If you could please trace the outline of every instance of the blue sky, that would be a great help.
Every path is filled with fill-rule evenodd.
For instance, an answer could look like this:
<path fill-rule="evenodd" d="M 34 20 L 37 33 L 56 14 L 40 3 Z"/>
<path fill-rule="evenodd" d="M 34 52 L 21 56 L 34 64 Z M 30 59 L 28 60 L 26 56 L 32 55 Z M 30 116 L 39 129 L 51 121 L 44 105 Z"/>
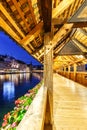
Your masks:
<path fill-rule="evenodd" d="M 28 64 L 29 62 L 30 64 L 32 60 L 32 64 L 36 65 L 40 65 L 40 63 L 26 52 L 23 48 L 16 44 L 14 40 L 13 42 L 13 39 L 12 39 L 2 31 L 0 31 L 0 54 L 3 55 L 7 55 L 12 56 L 17 59 L 23 61 Z"/>

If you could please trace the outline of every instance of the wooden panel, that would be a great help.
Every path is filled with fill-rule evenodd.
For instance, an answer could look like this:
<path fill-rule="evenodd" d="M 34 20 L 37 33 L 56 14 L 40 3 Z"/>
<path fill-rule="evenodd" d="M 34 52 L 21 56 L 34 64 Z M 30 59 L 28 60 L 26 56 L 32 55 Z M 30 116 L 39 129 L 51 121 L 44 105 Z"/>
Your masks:
<path fill-rule="evenodd" d="M 87 86 L 87 73 L 81 72 L 83 73 L 80 72 L 78 73 L 76 73 L 76 81 L 82 84 Z"/>
<path fill-rule="evenodd" d="M 71 73 L 65 72 L 64 74 L 64 71 L 59 71 L 58 73 L 61 75 L 73 80 L 74 81 L 75 81 L 86 86 L 87 86 L 87 72 L 76 72 L 76 75 L 74 75 L 74 72 L 69 72 Z"/>
<path fill-rule="evenodd" d="M 67 72 L 65 72 L 65 77 L 68 78 L 69 77 L 69 73 Z"/>
<path fill-rule="evenodd" d="M 74 73 L 72 72 L 71 71 L 69 75 L 69 79 L 75 80 L 74 79 Z"/>

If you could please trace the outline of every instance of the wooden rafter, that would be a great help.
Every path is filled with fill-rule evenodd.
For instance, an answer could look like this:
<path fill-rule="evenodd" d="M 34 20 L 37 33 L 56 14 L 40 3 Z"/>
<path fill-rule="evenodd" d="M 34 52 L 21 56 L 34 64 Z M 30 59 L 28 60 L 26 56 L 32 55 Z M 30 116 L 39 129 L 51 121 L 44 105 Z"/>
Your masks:
<path fill-rule="evenodd" d="M 56 34 L 55 36 L 54 34 L 54 37 L 52 41 L 51 40 L 52 44 L 52 48 L 54 48 L 62 38 L 64 38 L 71 30 L 73 26 L 73 24 L 64 24 L 61 28 Z"/>
<path fill-rule="evenodd" d="M 59 6 L 58 4 L 57 7 L 53 9 L 52 14 L 52 18 L 55 18 L 62 14 L 64 11 L 76 0 L 68 0 L 66 3 L 66 0 L 62 0 L 64 1 L 60 2 Z"/>
<path fill-rule="evenodd" d="M 87 27 L 87 22 L 77 22 L 73 23 L 73 28 L 80 28 Z"/>
<path fill-rule="evenodd" d="M 64 24 L 64 20 L 62 19 L 57 18 L 53 18 L 52 20 L 52 24 L 55 25 L 63 25 Z"/>
<path fill-rule="evenodd" d="M 8 24 L 7 25 L 6 21 L 4 21 L 0 16 L 0 25 L 3 29 L 4 30 L 15 40 L 19 43 L 20 39 L 16 33 L 11 29 L 13 28 L 10 28 Z"/>
<path fill-rule="evenodd" d="M 73 24 L 65 24 L 54 36 L 52 40 L 51 42 L 50 40 L 50 44 L 52 44 L 51 48 L 50 46 L 48 53 L 50 50 L 50 49 L 54 48 L 58 43 L 59 42 L 68 34 L 69 34 L 73 26 Z M 44 51 L 39 57 L 40 58 L 44 55 Z"/>
<path fill-rule="evenodd" d="M 53 8 L 52 15 L 52 22 L 54 26 L 58 28 L 59 27 L 61 27 L 59 26 L 65 24 L 70 17 L 74 14 L 76 9 L 80 7 L 79 6 L 82 4 L 80 3 L 85 1 L 83 0 L 79 0 L 79 3 L 78 0 L 74 1 L 76 0 L 72 0 L 71 2 L 71 0 L 66 2 L 66 0 L 63 0 L 63 1 L 59 3 L 59 6 L 58 4 L 56 8 Z M 87 22 L 83 22 L 81 23 L 78 22 L 74 23 L 74 27 L 73 25 L 74 29 L 76 27 L 86 27 L 87 23 Z"/>
<path fill-rule="evenodd" d="M 87 33 L 84 27 L 87 27 L 87 21 L 80 21 L 80 24 L 77 20 L 75 23 L 67 23 L 68 18 L 72 17 L 72 16 L 75 12 L 82 4 L 85 0 L 53 0 L 55 5 L 55 9 L 53 5 L 53 9 L 52 7 L 52 0 L 27 0 L 18 0 L 20 1 L 14 0 L 6 0 L 6 3 L 2 4 L 0 1 L 0 15 L 1 13 L 0 20 L 0 27 L 4 29 L 11 37 L 17 41 L 19 45 L 20 45 L 29 53 L 37 59 L 37 60 L 42 61 L 44 58 L 43 40 L 44 34 L 46 32 L 48 32 L 52 31 L 51 28 L 52 27 L 53 27 L 53 34 L 55 34 L 50 41 L 48 46 L 49 50 L 48 52 L 51 50 L 49 49 L 53 49 L 54 53 L 54 59 L 56 59 L 58 55 L 57 54 L 59 53 L 57 53 L 64 45 L 65 47 L 66 41 L 67 41 L 71 39 L 74 42 L 78 42 L 76 45 L 83 50 L 83 54 L 87 59 L 87 51 L 86 53 L 87 45 Z M 72 55 L 73 56 L 66 56 L 65 58 L 63 55 L 61 59 L 58 59 L 58 66 L 62 66 L 75 63 L 74 61 L 79 62 L 79 59 Z M 73 34 L 75 35 L 71 35 L 71 32 L 73 28 L 77 28 L 79 27 L 81 29 L 77 29 L 76 33 Z M 42 8 L 40 7 L 39 2 L 41 3 Z M 43 16 L 43 22 L 41 22 L 42 18 Z M 13 20 L 14 13 L 15 15 L 14 19 Z M 29 20 L 30 16 L 32 18 Z M 43 29 L 43 23 L 44 25 L 44 29 Z M 60 62 L 63 60 L 65 62 Z M 41 12 L 41 8 L 42 10 L 42 15 Z M 1 0 L 4 1 L 5 3 L 5 0 Z M 5 5 L 5 6 L 2 5 L 6 4 Z M 29 12 L 29 16 L 28 14 Z M 18 26 L 19 24 L 19 28 Z"/>
<path fill-rule="evenodd" d="M 78 39 L 74 38 L 73 41 L 76 42 L 84 48 L 85 48 L 86 51 L 87 47 L 87 46 L 86 46 L 79 41 Z"/>
<path fill-rule="evenodd" d="M 22 37 L 26 37 L 25 36 L 21 30 L 20 29 L 12 18 L 6 10 L 0 2 L 0 10 L 6 17 L 9 21 L 20 34 Z"/>
<path fill-rule="evenodd" d="M 62 47 L 62 48 L 58 53 L 58 55 L 63 55 L 61 56 L 66 55 L 79 55 L 83 54 L 82 50 L 79 48 L 80 47 L 76 45 L 75 42 L 74 42 L 71 40 L 70 40 L 65 44 L 66 45 Z"/>
<path fill-rule="evenodd" d="M 54 0 L 54 4 L 53 7 L 56 8 L 57 4 L 57 0 Z"/>
<path fill-rule="evenodd" d="M 40 23 L 36 25 L 34 29 L 24 38 L 20 41 L 22 45 L 23 44 L 26 45 L 31 41 L 38 35 L 39 35 L 40 31 L 41 32 L 43 25 L 43 23 L 41 21 Z"/>
<path fill-rule="evenodd" d="M 87 36 L 87 32 L 83 29 L 78 28 L 78 31 L 82 32 L 83 34 Z M 87 25 L 86 24 L 86 26 L 87 26 Z"/>
<path fill-rule="evenodd" d="M 32 52 L 32 50 L 27 46 L 22 46 L 30 55 Z"/>
<path fill-rule="evenodd" d="M 76 64 L 80 62 L 82 62 L 86 60 L 85 58 L 79 59 L 76 58 L 72 56 L 62 56 L 62 63 L 61 60 L 58 58 L 53 60 L 56 61 L 53 63 L 58 62 L 58 66 L 61 66 L 59 67 L 64 66 L 65 63 L 67 66 L 72 65 L 76 63 Z M 64 62 L 63 63 L 63 61 L 64 61 Z"/>
<path fill-rule="evenodd" d="M 76 22 L 76 23 L 80 23 L 81 22 L 81 23 L 84 22 L 84 23 L 87 23 L 87 14 L 86 15 L 87 11 L 86 10 L 87 10 L 87 0 L 84 1 L 84 3 L 81 5 L 80 8 L 75 12 L 75 14 L 68 20 L 69 23 L 75 23 Z M 81 13 L 82 13 L 82 14 Z M 81 15 L 81 16 L 80 15 Z"/>
<path fill-rule="evenodd" d="M 62 25 L 66 23 L 67 22 L 62 19 L 56 19 L 56 18 L 52 20 L 53 24 L 55 28 L 60 28 L 58 27 L 64 26 Z M 73 24 L 73 28 L 80 28 L 87 27 L 87 22 L 82 22 L 78 23 L 80 22 L 76 22 L 74 23 Z"/>
<path fill-rule="evenodd" d="M 21 9 L 19 5 L 19 2 L 18 4 L 16 0 L 12 0 L 12 1 L 14 4 L 14 5 L 16 8 L 24 23 L 28 31 L 30 31 L 29 25 L 28 24 L 25 19 L 24 14 Z"/>
<path fill-rule="evenodd" d="M 51 32 L 51 28 L 52 14 L 52 0 L 40 0 L 41 3 L 42 15 L 44 26 L 45 33 L 46 32 Z"/>
<path fill-rule="evenodd" d="M 36 25 L 37 23 L 34 13 L 34 10 L 33 9 L 31 0 L 28 0 L 28 4 L 31 11 L 31 15 L 33 20 Z"/>

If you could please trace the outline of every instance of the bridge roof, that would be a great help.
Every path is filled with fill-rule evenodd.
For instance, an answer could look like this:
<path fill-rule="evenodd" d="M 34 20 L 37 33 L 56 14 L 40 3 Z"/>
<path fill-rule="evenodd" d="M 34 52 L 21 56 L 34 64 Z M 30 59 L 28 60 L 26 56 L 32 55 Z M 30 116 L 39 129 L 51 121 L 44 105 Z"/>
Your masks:
<path fill-rule="evenodd" d="M 75 63 L 78 64 L 87 63 L 87 0 L 1 0 L 0 3 L 0 28 L 3 30 L 21 46 L 30 54 L 35 58 L 42 63 L 44 63 L 44 34 L 50 32 L 51 32 L 52 36 L 52 42 L 51 40 L 53 51 L 53 60 L 54 68 L 71 65 Z"/>

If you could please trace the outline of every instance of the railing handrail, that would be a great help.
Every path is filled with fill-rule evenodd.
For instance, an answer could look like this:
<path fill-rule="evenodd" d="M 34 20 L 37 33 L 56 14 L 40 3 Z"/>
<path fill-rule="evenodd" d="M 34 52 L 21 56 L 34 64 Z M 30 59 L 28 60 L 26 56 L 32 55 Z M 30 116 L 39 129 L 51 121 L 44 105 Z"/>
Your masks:
<path fill-rule="evenodd" d="M 42 85 L 38 92 L 32 103 L 29 108 L 24 117 L 20 123 L 17 128 L 17 130 L 43 130 L 44 126 L 45 114 L 46 108 L 47 94 L 47 88 L 43 86 Z"/>

